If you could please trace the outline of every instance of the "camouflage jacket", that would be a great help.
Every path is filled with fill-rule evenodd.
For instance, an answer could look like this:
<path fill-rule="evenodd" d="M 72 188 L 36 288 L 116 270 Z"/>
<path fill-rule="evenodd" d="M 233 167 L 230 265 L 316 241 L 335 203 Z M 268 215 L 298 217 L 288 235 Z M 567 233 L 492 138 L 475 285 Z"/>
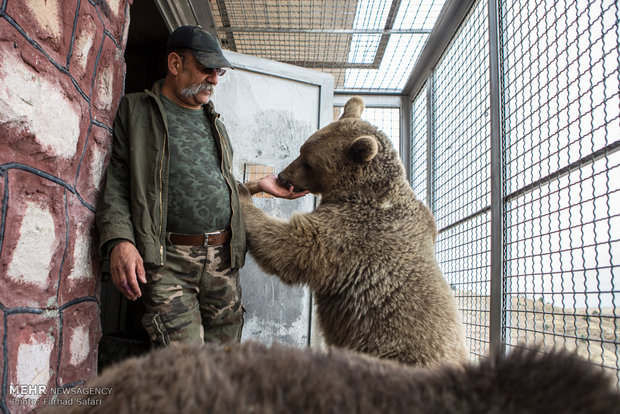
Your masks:
<path fill-rule="evenodd" d="M 99 246 L 100 253 L 105 257 L 105 243 L 115 239 L 128 239 L 136 245 L 147 269 L 165 264 L 165 236 L 167 216 L 169 151 L 167 139 L 168 135 L 165 111 L 159 97 L 163 79 L 155 83 L 153 89 L 126 95 L 120 103 L 114 124 L 112 151 L 96 213 L 96 224 L 100 235 Z M 232 147 L 225 128 L 211 102 L 202 107 L 213 126 L 214 136 L 221 155 L 221 169 L 226 182 L 230 188 L 232 217 L 231 221 L 232 239 L 230 244 L 231 252 L 231 266 L 239 268 L 245 263 L 246 239 L 236 182 L 232 173 Z"/>

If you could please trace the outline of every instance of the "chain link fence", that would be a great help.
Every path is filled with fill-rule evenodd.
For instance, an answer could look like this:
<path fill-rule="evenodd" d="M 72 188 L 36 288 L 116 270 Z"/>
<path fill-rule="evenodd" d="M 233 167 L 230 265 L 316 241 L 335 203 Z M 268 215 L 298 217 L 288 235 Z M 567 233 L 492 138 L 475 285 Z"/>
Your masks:
<path fill-rule="evenodd" d="M 617 273 L 620 259 L 620 157 L 617 151 L 620 141 L 620 39 L 618 2 L 612 0 L 580 1 L 528 1 L 509 0 L 498 2 L 479 1 L 474 3 L 421 89 L 411 92 L 411 150 L 409 156 L 412 187 L 434 212 L 439 230 L 436 252 L 445 276 L 454 289 L 462 312 L 472 356 L 486 356 L 491 348 L 508 349 L 519 346 L 547 349 L 561 347 L 574 351 L 618 376 L 620 280 Z"/>

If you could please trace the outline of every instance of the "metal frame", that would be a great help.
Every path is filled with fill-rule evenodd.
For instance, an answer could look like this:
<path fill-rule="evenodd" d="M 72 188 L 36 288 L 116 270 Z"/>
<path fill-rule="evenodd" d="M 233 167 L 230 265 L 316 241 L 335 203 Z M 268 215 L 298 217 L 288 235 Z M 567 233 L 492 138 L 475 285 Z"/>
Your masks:
<path fill-rule="evenodd" d="M 489 11 L 489 52 L 490 74 L 491 162 L 491 273 L 490 336 L 489 340 L 492 352 L 503 352 L 504 348 L 502 337 L 502 307 L 503 289 L 504 235 L 503 222 L 504 218 L 503 169 L 503 122 L 501 109 L 503 105 L 500 66 L 500 24 L 498 0 L 489 0 L 488 7 Z"/>
<path fill-rule="evenodd" d="M 436 119 L 433 84 L 440 63 L 457 42 L 472 10 L 481 4 L 486 7 L 488 98 L 488 135 L 489 205 L 472 214 L 448 222 L 439 232 L 451 231 L 483 215 L 490 217 L 482 234 L 488 241 L 488 295 L 488 319 L 474 322 L 487 327 L 489 352 L 506 352 L 509 347 L 534 345 L 546 349 L 559 344 L 574 350 L 582 341 L 581 355 L 610 370 L 620 379 L 620 319 L 617 312 L 618 282 L 613 280 L 616 268 L 614 254 L 620 242 L 619 234 L 612 225 L 618 220 L 618 210 L 611 207 L 620 190 L 614 176 L 618 173 L 620 141 L 613 133 L 620 124 L 617 87 L 618 73 L 616 49 L 620 39 L 614 31 L 613 16 L 618 16 L 618 5 L 600 2 L 600 7 L 584 7 L 570 3 L 563 6 L 522 1 L 479 0 L 463 2 L 451 1 L 446 4 L 403 92 L 407 102 L 403 107 L 411 112 L 414 100 L 418 106 L 420 91 L 427 84 L 427 131 L 428 160 L 426 165 L 428 198 L 431 208 L 440 188 L 432 175 L 436 168 L 434 150 Z M 558 223 L 562 214 L 571 218 L 568 223 L 553 225 L 551 214 Z M 564 71 L 565 78 L 559 79 L 560 74 L 548 71 L 549 64 Z M 602 66 L 603 58 L 611 59 L 605 70 L 595 70 L 594 65 Z M 479 64 L 479 57 L 473 63 L 464 52 L 463 64 Z M 611 303 L 611 311 L 601 304 L 605 295 Z M 570 131 L 572 135 L 561 143 L 554 141 Z M 590 264 L 586 264 L 586 249 L 593 250 Z M 472 312 L 480 317 L 486 311 L 476 308 Z M 410 136 L 416 127 L 408 123 L 407 132 Z M 511 16 L 516 16 L 526 23 L 512 22 Z M 559 256 L 568 251 L 570 263 Z M 578 294 L 586 304 L 576 306 Z M 560 207 L 553 205 L 556 199 L 565 203 Z M 528 267 L 528 263 L 538 265 L 538 270 Z M 603 184 L 596 187 L 597 175 Z M 573 279 L 581 272 L 582 281 Z M 596 202 L 604 207 L 595 211 Z M 600 288 L 611 280 L 611 287 Z M 559 20 L 567 29 L 555 25 Z M 565 127 L 557 126 L 558 121 L 566 123 Z M 526 299 L 541 294 L 541 299 Z M 578 319 L 585 325 L 578 329 Z M 562 36 L 565 43 L 555 41 Z M 458 136 L 454 145 L 461 144 Z M 574 47 L 572 56 L 567 50 Z M 570 15 L 562 7 L 570 8 Z"/>
<path fill-rule="evenodd" d="M 154 0 L 157 7 L 167 27 L 170 32 L 183 25 L 200 25 L 208 31 L 217 36 L 217 26 L 213 15 L 209 6 L 208 2 L 197 0 Z"/>
<path fill-rule="evenodd" d="M 401 159 L 403 162 L 405 169 L 405 173 L 408 181 L 411 182 L 412 178 L 412 171 L 410 158 L 412 149 L 412 143 L 410 138 L 411 134 L 408 132 L 412 130 L 411 120 L 409 115 L 412 110 L 412 104 L 406 95 L 401 95 L 400 101 L 401 113 L 401 130 L 400 149 Z"/>
<path fill-rule="evenodd" d="M 409 151 L 409 137 L 407 132 L 409 129 L 408 123 L 404 120 L 408 117 L 404 116 L 408 111 L 405 107 L 407 100 L 401 96 L 394 94 L 372 94 L 360 93 L 356 96 L 361 96 L 364 100 L 366 107 L 373 108 L 398 108 L 400 112 L 401 118 L 399 136 L 399 141 L 400 145 L 399 150 L 401 157 Z M 357 95 L 353 93 L 347 93 L 335 92 L 333 102 L 335 107 L 342 107 L 352 97 Z M 408 167 L 406 171 L 410 171 Z"/>
<path fill-rule="evenodd" d="M 404 95 L 415 97 L 423 86 L 425 82 L 431 75 L 434 68 L 458 31 L 463 21 L 477 0 L 447 0 L 438 18 L 434 28 L 423 49 L 414 68 L 411 73 L 402 93 Z"/>
<path fill-rule="evenodd" d="M 169 31 L 172 31 L 178 27 L 183 26 L 181 25 L 197 24 L 196 16 L 194 14 L 189 1 L 155 0 L 155 3 Z"/>
<path fill-rule="evenodd" d="M 434 177 L 434 144 L 433 146 L 434 138 L 434 119 L 433 96 L 433 90 L 434 86 L 432 73 L 427 80 L 426 106 L 427 110 L 427 139 L 426 143 L 427 151 L 427 163 L 426 167 L 427 171 L 426 178 L 427 183 L 426 185 L 427 195 L 426 193 L 427 204 L 431 211 L 435 211 L 434 202 L 434 188 L 435 184 Z"/>

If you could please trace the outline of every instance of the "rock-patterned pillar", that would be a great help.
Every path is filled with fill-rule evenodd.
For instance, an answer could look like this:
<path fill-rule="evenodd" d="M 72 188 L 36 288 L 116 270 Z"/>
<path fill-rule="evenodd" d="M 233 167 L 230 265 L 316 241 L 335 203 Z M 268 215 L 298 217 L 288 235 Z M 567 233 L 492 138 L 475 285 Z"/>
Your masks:
<path fill-rule="evenodd" d="M 41 390 L 79 385 L 96 373 L 97 344 L 101 336 L 98 261 L 94 238 L 94 209 L 111 142 L 111 130 L 115 112 L 123 90 L 125 68 L 123 56 L 127 37 L 130 0 L 0 0 L 0 382 L 0 410 L 13 413 L 29 412 L 42 403 Z M 22 388 L 30 384 L 39 388 Z"/>

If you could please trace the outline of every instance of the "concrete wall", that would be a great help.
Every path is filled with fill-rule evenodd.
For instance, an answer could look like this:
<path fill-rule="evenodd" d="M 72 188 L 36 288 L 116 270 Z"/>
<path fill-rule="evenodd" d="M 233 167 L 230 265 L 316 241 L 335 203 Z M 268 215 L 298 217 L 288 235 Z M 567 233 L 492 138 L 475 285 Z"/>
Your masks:
<path fill-rule="evenodd" d="M 10 386 L 31 384 L 57 388 L 80 383 L 96 373 L 97 343 L 101 335 L 98 272 L 93 239 L 94 212 L 98 190 L 111 141 L 112 122 L 123 88 L 124 61 L 123 54 L 127 36 L 129 0 L 90 1 L 86 0 L 3 0 L 0 6 L 0 338 L 0 367 L 2 374 L 0 406 L 4 412 L 29 412 L 34 404 L 17 405 L 13 398 L 26 396 L 41 405 L 39 392 L 18 393 Z"/>
<path fill-rule="evenodd" d="M 243 180 L 245 164 L 258 164 L 273 168 L 276 173 L 282 170 L 299 155 L 299 148 L 313 132 L 331 121 L 333 89 L 333 77 L 324 73 L 233 52 L 225 51 L 227 58 L 237 69 L 228 71 L 220 80 L 213 97 L 216 109 L 220 113 L 228 131 L 234 148 L 234 172 L 237 179 Z M 243 291 L 243 302 L 247 311 L 242 340 L 253 339 L 268 343 L 273 341 L 300 346 L 321 343 L 314 327 L 310 294 L 307 287 L 283 285 L 277 277 L 263 273 L 248 253 L 246 265 L 240 272 Z M 254 203 L 269 214 L 286 219 L 295 211 L 305 212 L 314 209 L 314 196 L 307 196 L 296 201 L 254 197 Z"/>
<path fill-rule="evenodd" d="M 235 150 L 234 163 L 235 176 L 241 181 L 244 176 L 245 163 L 255 163 L 273 167 L 276 173 L 283 169 L 298 156 L 300 147 L 309 135 L 318 128 L 319 90 L 317 86 L 244 70 L 238 69 L 230 71 L 221 79 L 213 98 L 216 108 L 221 113 Z M 310 324 L 310 296 L 306 287 L 287 287 L 276 277 L 264 274 L 248 253 L 246 266 L 240 271 L 244 306 L 247 310 L 243 332 L 243 340 L 252 339 L 268 343 L 274 341 L 302 346 L 309 344 Z M 254 198 L 254 203 L 273 216 L 287 218 L 295 211 L 311 211 L 314 205 L 313 195 L 292 201 L 273 198 Z"/>

